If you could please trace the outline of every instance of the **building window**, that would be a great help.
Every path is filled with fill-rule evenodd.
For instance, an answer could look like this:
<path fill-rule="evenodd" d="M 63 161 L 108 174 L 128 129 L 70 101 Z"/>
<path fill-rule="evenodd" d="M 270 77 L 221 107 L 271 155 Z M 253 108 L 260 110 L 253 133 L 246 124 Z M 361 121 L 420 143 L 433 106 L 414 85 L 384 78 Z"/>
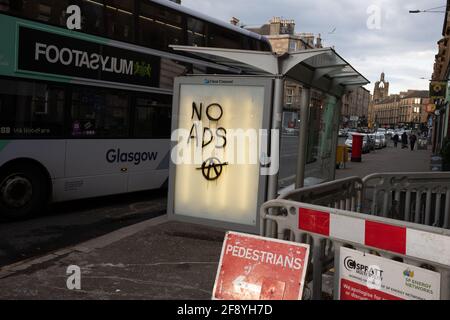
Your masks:
<path fill-rule="evenodd" d="M 129 97 L 127 93 L 116 92 L 112 93 L 100 89 L 86 88 L 82 87 L 74 89 L 72 95 L 71 118 L 71 126 L 70 128 L 72 137 L 91 137 L 114 138 L 123 138 L 128 136 L 129 130 Z"/>
<path fill-rule="evenodd" d="M 62 88 L 42 83 L 7 80 L 0 80 L 0 139 L 8 137 L 30 138 L 35 137 L 59 137 L 63 135 L 65 94 Z"/>
<path fill-rule="evenodd" d="M 287 88 L 286 91 L 286 104 L 288 105 L 292 105 L 294 102 L 294 88 Z"/>
<path fill-rule="evenodd" d="M 289 43 L 289 51 L 297 51 L 297 42 L 292 40 L 290 40 Z"/>

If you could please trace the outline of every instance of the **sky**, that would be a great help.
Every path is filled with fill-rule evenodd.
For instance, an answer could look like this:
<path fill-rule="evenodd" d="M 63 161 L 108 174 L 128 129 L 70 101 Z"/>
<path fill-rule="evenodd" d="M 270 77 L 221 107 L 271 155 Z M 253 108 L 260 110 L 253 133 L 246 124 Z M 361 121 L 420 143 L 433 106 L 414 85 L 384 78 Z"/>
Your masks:
<path fill-rule="evenodd" d="M 425 10 L 446 5 L 446 0 L 225 0 L 182 0 L 182 5 L 227 22 L 234 16 L 240 19 L 241 23 L 248 26 L 259 26 L 267 22 L 274 16 L 296 20 L 296 32 L 309 32 L 321 34 L 326 47 L 334 46 L 337 52 L 367 78 L 372 82 L 366 87 L 373 93 L 374 84 L 380 77 L 381 72 L 385 72 L 386 80 L 390 82 L 390 94 L 397 93 L 408 89 L 427 90 L 433 69 L 434 57 L 438 53 L 437 41 L 442 38 L 442 31 L 445 13 L 430 13 L 410 14 L 408 10 Z M 440 8 L 435 11 L 444 11 L 445 8 Z"/>

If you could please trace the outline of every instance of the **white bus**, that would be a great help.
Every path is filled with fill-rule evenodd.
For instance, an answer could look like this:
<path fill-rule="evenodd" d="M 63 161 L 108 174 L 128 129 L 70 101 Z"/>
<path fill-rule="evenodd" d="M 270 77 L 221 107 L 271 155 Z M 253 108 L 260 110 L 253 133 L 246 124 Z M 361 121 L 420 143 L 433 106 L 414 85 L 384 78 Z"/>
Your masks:
<path fill-rule="evenodd" d="M 172 44 L 225 47 L 271 51 L 270 43 L 260 36 L 193 12 L 169 1 L 57 0 L 15 1 L 0 1 L 0 140 L 0 217 L 20 218 L 40 212 L 49 201 L 56 202 L 160 188 L 167 183 L 169 169 L 172 90 L 174 77 L 189 72 L 208 73 L 223 68 L 212 63 L 174 54 L 168 46 Z M 82 31 L 70 31 L 65 28 L 65 8 L 74 2 L 82 8 L 83 22 Z"/>

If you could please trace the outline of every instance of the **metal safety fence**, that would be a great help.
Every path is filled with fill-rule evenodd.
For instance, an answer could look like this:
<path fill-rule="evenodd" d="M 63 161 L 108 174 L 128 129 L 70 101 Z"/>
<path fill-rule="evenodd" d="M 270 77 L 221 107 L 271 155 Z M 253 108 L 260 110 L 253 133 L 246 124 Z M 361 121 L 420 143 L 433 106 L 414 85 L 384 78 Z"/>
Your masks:
<path fill-rule="evenodd" d="M 386 173 L 370 175 L 363 179 L 363 187 L 364 191 L 363 200 L 361 204 L 363 212 L 374 215 L 405 221 L 449 229 L 450 227 L 450 172 L 428 172 L 424 173 Z"/>
<path fill-rule="evenodd" d="M 280 196 L 280 199 L 290 200 L 356 212 L 362 212 L 372 215 L 431 226 L 450 229 L 450 172 L 428 172 L 426 173 L 386 173 L 369 175 L 363 179 L 356 177 L 351 177 L 309 187 L 294 190 Z"/>
<path fill-rule="evenodd" d="M 341 251 L 352 249 L 364 255 L 368 254 L 383 258 L 387 261 L 394 264 L 400 262 L 424 272 L 432 271 L 439 276 L 438 284 L 440 288 L 434 297 L 443 300 L 450 299 L 450 230 L 391 219 L 293 201 L 279 199 L 266 202 L 261 208 L 261 236 L 272 237 L 311 245 L 312 254 L 310 255 L 309 268 L 313 272 L 308 276 L 312 283 L 312 299 L 321 299 L 324 289 L 322 280 L 325 273 L 332 273 L 334 278 L 333 297 L 338 300 L 343 293 L 341 274 Z M 413 278 L 415 273 L 405 270 L 408 277 Z M 418 286 L 423 285 L 425 290 L 430 290 L 418 281 Z"/>
<path fill-rule="evenodd" d="M 315 186 L 307 187 L 291 191 L 284 194 L 279 197 L 281 199 L 301 202 L 318 205 L 339 209 L 359 212 L 361 209 L 361 204 L 363 200 L 363 182 L 361 178 L 357 177 L 350 177 L 343 179 L 337 180 L 325 183 Z"/>

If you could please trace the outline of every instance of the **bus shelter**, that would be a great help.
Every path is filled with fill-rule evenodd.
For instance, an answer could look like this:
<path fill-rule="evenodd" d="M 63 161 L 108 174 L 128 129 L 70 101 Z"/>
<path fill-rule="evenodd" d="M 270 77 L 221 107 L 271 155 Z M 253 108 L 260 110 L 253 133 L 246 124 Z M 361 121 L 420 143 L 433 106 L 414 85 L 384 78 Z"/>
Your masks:
<path fill-rule="evenodd" d="M 283 134 L 270 140 L 269 153 L 279 155 L 279 169 L 264 178 L 259 179 L 257 187 L 248 184 L 258 195 L 252 198 L 252 204 L 246 207 L 251 218 L 247 218 L 234 220 L 230 218 L 237 209 L 228 208 L 227 204 L 231 205 L 240 202 L 235 199 L 229 201 L 217 199 L 223 196 L 216 196 L 217 201 L 210 199 L 206 201 L 201 214 L 194 212 L 199 200 L 191 201 L 194 205 L 187 211 L 177 210 L 177 197 L 202 199 L 201 194 L 186 194 L 185 190 L 196 187 L 183 182 L 183 188 L 177 184 L 177 169 L 175 164 L 171 164 L 169 187 L 169 217 L 189 222 L 201 222 L 240 231 L 259 232 L 259 217 L 258 209 L 263 202 L 276 198 L 284 186 L 283 182 L 292 179 L 291 189 L 333 180 L 335 176 L 336 150 L 338 142 L 338 130 L 342 96 L 351 91 L 370 82 L 347 62 L 332 48 L 325 48 L 306 50 L 278 55 L 271 52 L 249 51 L 215 48 L 172 46 L 175 51 L 182 51 L 228 68 L 229 74 L 213 76 L 209 75 L 197 75 L 177 81 L 175 85 L 173 127 L 174 131 L 179 127 L 182 93 L 181 85 L 209 85 L 214 82 L 219 88 L 220 84 L 248 87 L 258 83 L 265 89 L 262 120 L 263 128 L 283 132 L 283 113 L 286 81 L 300 84 L 302 89 L 299 104 L 298 131 L 291 136 Z M 210 163 L 196 169 L 208 175 L 221 172 L 227 164 L 213 162 L 218 159 L 214 159 Z M 191 119 L 201 117 L 202 106 L 189 101 L 193 105 L 192 110 L 185 115 Z M 214 185 L 210 183 L 203 191 L 203 197 L 208 198 L 218 184 L 217 180 Z M 225 111 L 220 110 L 211 116 L 207 115 L 209 123 Z M 221 201 L 221 213 L 216 216 L 212 213 Z M 187 199 L 186 203 L 178 203 L 178 208 L 189 208 Z M 229 98 L 233 92 L 239 95 L 239 91 L 229 91 L 222 94 Z M 245 187 L 236 182 L 232 189 Z M 209 105 L 205 104 L 205 108 L 214 109 L 214 103 Z M 195 87 L 189 87 L 186 91 L 196 92 Z M 245 174 L 241 173 L 236 176 L 236 181 Z M 242 92 L 243 102 L 248 92 Z M 219 195 L 229 192 L 223 189 Z M 241 218 L 245 216 L 245 212 L 241 212 Z"/>

